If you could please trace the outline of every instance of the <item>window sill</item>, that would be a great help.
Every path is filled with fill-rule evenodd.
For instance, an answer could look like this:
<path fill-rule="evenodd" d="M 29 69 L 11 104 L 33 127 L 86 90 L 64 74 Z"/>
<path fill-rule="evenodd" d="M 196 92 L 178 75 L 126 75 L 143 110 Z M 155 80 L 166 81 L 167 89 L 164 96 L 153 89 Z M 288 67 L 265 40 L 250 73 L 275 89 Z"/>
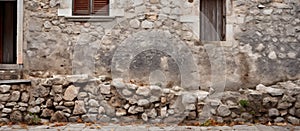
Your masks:
<path fill-rule="evenodd" d="M 16 64 L 0 64 L 0 69 L 9 70 L 22 69 L 22 65 Z"/>
<path fill-rule="evenodd" d="M 82 21 L 97 22 L 106 22 L 113 21 L 115 18 L 115 16 L 66 16 L 68 17 L 64 17 L 69 21 Z"/>

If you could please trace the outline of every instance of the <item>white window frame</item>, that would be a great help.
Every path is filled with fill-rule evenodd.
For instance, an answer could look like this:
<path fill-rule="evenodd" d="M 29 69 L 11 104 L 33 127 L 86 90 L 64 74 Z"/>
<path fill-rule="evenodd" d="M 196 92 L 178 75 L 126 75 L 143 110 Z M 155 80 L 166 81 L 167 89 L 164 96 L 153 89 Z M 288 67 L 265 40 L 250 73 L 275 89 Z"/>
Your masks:
<path fill-rule="evenodd" d="M 0 69 L 18 69 L 24 67 L 22 66 L 23 64 L 23 19 L 24 13 L 23 0 L 0 0 L 1 1 L 17 1 L 17 34 L 16 38 L 17 54 L 17 59 L 16 64 L 0 64 Z"/>
<path fill-rule="evenodd" d="M 125 12 L 124 13 L 124 9 L 117 9 L 113 8 L 113 2 L 114 4 L 115 0 L 109 0 L 109 16 L 94 16 L 90 15 L 82 16 L 77 16 L 73 15 L 72 9 L 73 7 L 73 0 L 62 0 L 61 5 L 60 3 L 60 8 L 58 10 L 58 16 L 63 16 L 69 20 L 70 21 L 112 21 L 115 17 L 120 16 L 124 16 Z"/>

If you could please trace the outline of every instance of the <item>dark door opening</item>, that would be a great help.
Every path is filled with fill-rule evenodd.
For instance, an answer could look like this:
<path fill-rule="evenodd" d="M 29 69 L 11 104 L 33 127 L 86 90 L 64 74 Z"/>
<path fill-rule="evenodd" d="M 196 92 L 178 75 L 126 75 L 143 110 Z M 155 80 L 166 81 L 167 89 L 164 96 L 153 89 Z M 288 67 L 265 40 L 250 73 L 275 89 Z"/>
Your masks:
<path fill-rule="evenodd" d="M 17 26 L 17 2 L 15 1 L 0 1 L 0 64 L 16 64 L 17 53 L 16 52 L 16 46 Z"/>

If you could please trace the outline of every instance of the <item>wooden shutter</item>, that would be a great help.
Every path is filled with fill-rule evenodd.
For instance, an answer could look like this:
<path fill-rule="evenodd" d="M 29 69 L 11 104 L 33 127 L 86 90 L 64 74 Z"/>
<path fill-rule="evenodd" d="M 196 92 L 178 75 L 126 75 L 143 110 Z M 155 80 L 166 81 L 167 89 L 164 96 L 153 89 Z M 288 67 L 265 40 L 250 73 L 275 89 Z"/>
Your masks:
<path fill-rule="evenodd" d="M 109 0 L 93 0 L 93 14 L 100 15 L 109 15 Z"/>
<path fill-rule="evenodd" d="M 225 29 L 226 24 L 225 13 L 226 6 L 225 8 L 226 2 L 225 4 L 226 0 L 200 0 L 200 9 L 201 13 L 200 18 L 200 40 L 205 41 L 216 41 L 225 40 Z"/>
<path fill-rule="evenodd" d="M 73 14 L 76 15 L 89 15 L 90 13 L 90 0 L 73 0 Z"/>
<path fill-rule="evenodd" d="M 2 54 L 3 50 L 3 46 L 2 48 L 3 42 L 3 32 L 2 34 L 3 30 L 3 17 L 4 13 L 3 8 L 4 10 L 4 6 L 0 1 L 0 64 L 2 64 L 3 52 Z"/>

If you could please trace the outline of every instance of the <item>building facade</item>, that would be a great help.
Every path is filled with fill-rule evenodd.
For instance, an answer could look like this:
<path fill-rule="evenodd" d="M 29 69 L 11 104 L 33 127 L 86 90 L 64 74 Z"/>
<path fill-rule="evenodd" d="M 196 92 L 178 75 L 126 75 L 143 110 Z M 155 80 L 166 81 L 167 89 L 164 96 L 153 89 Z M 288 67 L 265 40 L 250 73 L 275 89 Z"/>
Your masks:
<path fill-rule="evenodd" d="M 72 110 L 76 107 L 76 111 L 67 112 L 68 118 L 86 113 L 85 109 L 80 109 L 83 101 L 75 101 L 75 97 L 63 94 L 69 91 L 77 96 L 79 92 L 78 86 L 67 88 L 70 83 L 58 82 L 57 84 L 47 83 L 49 79 L 54 81 L 60 78 L 75 84 L 75 79 L 88 79 L 92 81 L 95 78 L 107 79 L 103 75 L 116 79 L 121 77 L 128 83 L 133 81 L 143 85 L 159 84 L 165 87 L 179 86 L 185 88 L 207 91 L 212 90 L 219 92 L 252 88 L 259 84 L 271 85 L 281 81 L 296 80 L 300 78 L 300 0 L 294 0 L 163 0 L 0 0 L 0 48 L 0 71 L 0 80 L 18 80 L 22 79 L 31 80 L 32 87 L 40 89 L 44 92 L 45 96 L 40 96 L 42 92 L 32 95 L 32 99 L 40 97 L 46 100 L 54 85 L 60 85 L 55 93 L 60 95 L 64 102 L 70 104 Z M 34 104 L 28 106 L 28 111 L 42 114 L 45 110 L 37 109 L 41 107 Z M 50 95 L 59 106 L 67 107 L 54 95 Z M 119 108 L 123 104 L 115 106 L 116 112 L 123 113 L 129 109 Z M 55 108 L 50 115 L 44 114 L 47 118 L 54 114 L 58 116 L 62 113 Z M 110 91 L 106 92 L 103 86 L 103 93 L 110 99 Z M 19 98 L 15 102 L 23 99 L 23 93 L 18 91 Z M 22 114 L 27 108 L 16 113 Z M 9 114 L 16 110 L 13 110 L 3 114 Z M 16 87 L 11 93 L 20 89 Z M 28 89 L 31 85 L 24 85 Z M 227 113 L 220 116 L 227 117 Z M 3 84 L 11 84 L 7 81 Z"/>

